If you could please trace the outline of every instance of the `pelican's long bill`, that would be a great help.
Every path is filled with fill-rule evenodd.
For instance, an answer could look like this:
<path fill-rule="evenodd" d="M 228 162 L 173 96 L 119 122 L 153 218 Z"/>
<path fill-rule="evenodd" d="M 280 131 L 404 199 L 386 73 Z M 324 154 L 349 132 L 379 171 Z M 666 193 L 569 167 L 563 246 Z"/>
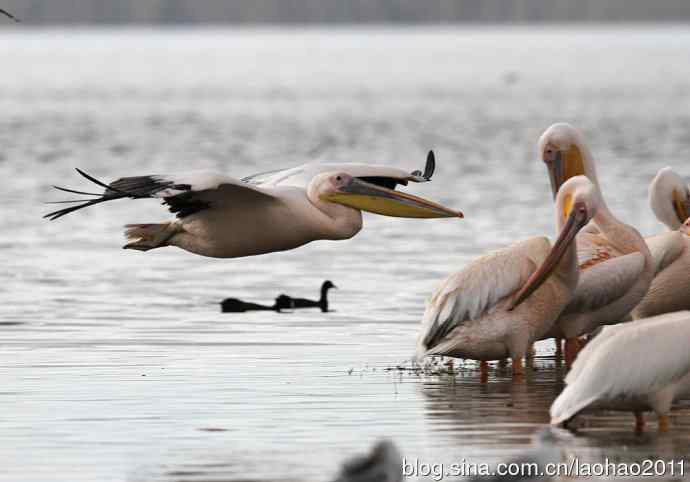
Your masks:
<path fill-rule="evenodd" d="M 428 218 L 463 217 L 461 212 L 452 210 L 434 202 L 416 196 L 380 186 L 353 177 L 350 182 L 340 188 L 338 192 L 325 196 L 326 200 L 354 208 L 360 210 L 393 217 L 416 218 Z"/>
<path fill-rule="evenodd" d="M 684 199 L 680 195 L 677 190 L 674 189 L 673 194 L 673 204 L 675 212 L 678 218 L 680 223 L 685 223 L 690 216 L 690 198 Z"/>
<path fill-rule="evenodd" d="M 547 257 L 542 264 L 530 277 L 525 284 L 519 291 L 508 309 L 513 310 L 523 302 L 546 281 L 553 272 L 571 244 L 575 239 L 577 234 L 588 222 L 586 214 L 582 214 L 578 209 L 571 209 L 568 215 L 567 220 Z"/>
<path fill-rule="evenodd" d="M 584 168 L 584 163 L 581 151 L 574 143 L 566 149 L 561 149 L 557 150 L 552 155 L 552 159 L 545 155 L 544 160 L 547 164 L 554 200 L 561 186 L 569 179 L 575 176 L 581 175 L 585 175 Z"/>

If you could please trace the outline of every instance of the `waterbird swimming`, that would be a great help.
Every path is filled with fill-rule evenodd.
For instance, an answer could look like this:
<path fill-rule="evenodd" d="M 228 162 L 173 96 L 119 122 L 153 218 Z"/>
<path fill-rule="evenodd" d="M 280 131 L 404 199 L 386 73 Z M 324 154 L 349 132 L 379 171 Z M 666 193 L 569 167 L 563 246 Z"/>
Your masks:
<path fill-rule="evenodd" d="M 226 298 L 220 303 L 222 313 L 256 311 L 274 311 L 279 312 L 283 309 L 289 307 L 289 302 L 281 297 L 278 297 L 272 306 L 265 305 L 243 301 L 237 298 Z"/>
<path fill-rule="evenodd" d="M 303 298 L 294 298 L 287 295 L 282 295 L 281 305 L 288 305 L 283 307 L 292 309 L 309 308 L 320 308 L 322 312 L 329 312 L 328 295 L 328 290 L 333 288 L 338 289 L 329 279 L 323 282 L 320 291 L 320 296 L 319 300 L 311 300 Z"/>
<path fill-rule="evenodd" d="M 416 171 L 409 173 L 394 167 L 350 163 L 344 164 L 312 163 L 290 169 L 267 172 L 239 179 L 211 173 L 194 173 L 179 175 L 152 175 L 121 178 L 107 185 L 79 169 L 81 176 L 106 189 L 102 195 L 54 186 L 61 191 L 96 197 L 86 200 L 59 201 L 78 204 L 49 213 L 43 216 L 53 220 L 80 209 L 111 200 L 151 198 L 161 199 L 177 219 L 161 223 L 127 225 L 125 233 L 128 241 L 124 248 L 145 251 L 166 246 L 175 246 L 198 255 L 222 258 L 242 257 L 292 249 L 316 240 L 339 240 L 351 238 L 362 229 L 362 210 L 392 217 L 423 218 L 464 217 L 461 213 L 422 198 L 395 190 L 396 186 L 429 181 L 435 169 L 434 152 L 429 152 L 424 172 Z"/>
<path fill-rule="evenodd" d="M 685 311 L 653 317 L 606 327 L 580 352 L 565 380 L 566 387 L 553 403 L 550 410 L 552 424 L 557 425 L 565 423 L 582 411 L 607 410 L 633 411 L 636 416 L 636 431 L 642 431 L 644 427 L 643 411 L 657 412 L 660 432 L 668 430 L 671 405 L 675 400 L 690 396 L 690 312 Z"/>
<path fill-rule="evenodd" d="M 514 379 L 520 379 L 523 373 L 522 360 L 532 342 L 546 334 L 560 313 L 573 297 L 579 278 L 575 242 L 576 235 L 597 213 L 603 202 L 593 183 L 583 176 L 578 176 L 562 185 L 556 199 L 556 226 L 560 234 L 553 246 L 546 237 L 534 237 L 480 257 L 458 272 L 445 279 L 432 295 L 427 305 L 417 343 L 417 359 L 430 355 L 441 355 L 487 361 L 512 357 Z M 485 378 L 486 363 L 482 363 L 482 379 Z"/>
<path fill-rule="evenodd" d="M 616 323 L 629 318 L 629 314 L 647 293 L 655 272 L 654 260 L 645 241 L 635 228 L 621 222 L 612 214 L 603 200 L 595 169 L 594 161 L 581 133 L 569 124 L 557 123 L 548 128 L 539 140 L 539 153 L 548 170 L 554 197 L 563 183 L 574 176 L 586 176 L 594 185 L 599 194 L 600 208 L 589 224 L 577 235 L 577 255 L 581 275 L 575 295 L 551 329 L 543 338 L 566 339 L 566 363 L 569 367 L 580 348 L 578 338 L 593 331 L 600 325 Z"/>

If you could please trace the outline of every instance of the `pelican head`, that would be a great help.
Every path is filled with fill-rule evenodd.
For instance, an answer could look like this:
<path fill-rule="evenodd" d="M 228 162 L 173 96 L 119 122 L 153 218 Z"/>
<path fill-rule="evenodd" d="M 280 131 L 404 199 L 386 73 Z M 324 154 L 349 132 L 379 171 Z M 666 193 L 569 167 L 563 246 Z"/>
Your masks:
<path fill-rule="evenodd" d="M 649 187 L 649 200 L 652 210 L 659 221 L 666 225 L 669 229 L 674 230 L 678 229 L 686 220 L 690 215 L 690 190 L 681 177 L 668 166 L 659 170 Z"/>
<path fill-rule="evenodd" d="M 566 181 L 558 191 L 556 201 L 556 221 L 560 231 L 559 235 L 550 252 L 542 264 L 531 276 L 515 297 L 510 309 L 513 309 L 523 302 L 553 274 L 574 242 L 577 234 L 589 221 L 595 217 L 603 202 L 599 191 L 593 183 L 585 176 L 575 176 Z"/>
<path fill-rule="evenodd" d="M 553 195 L 555 199 L 561 185 L 569 179 L 575 176 L 583 175 L 587 177 L 598 187 L 598 182 L 591 154 L 584 141 L 582 134 L 570 124 L 564 123 L 556 123 L 548 128 L 541 136 L 538 143 L 540 155 L 546 165 L 549 172 Z"/>
<path fill-rule="evenodd" d="M 455 211 L 423 198 L 397 191 L 393 188 L 400 180 L 383 178 L 371 178 L 355 177 L 344 172 L 322 173 L 313 179 L 309 189 L 309 196 L 313 203 L 316 199 L 329 203 L 334 203 L 361 211 L 365 211 L 392 217 L 422 218 L 464 217 L 461 212 Z"/>

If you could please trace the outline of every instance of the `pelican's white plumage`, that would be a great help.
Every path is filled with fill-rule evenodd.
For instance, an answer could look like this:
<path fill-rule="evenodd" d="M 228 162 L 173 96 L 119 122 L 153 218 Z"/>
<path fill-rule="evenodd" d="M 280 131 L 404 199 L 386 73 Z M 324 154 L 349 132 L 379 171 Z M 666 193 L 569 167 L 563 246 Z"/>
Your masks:
<path fill-rule="evenodd" d="M 292 249 L 318 239 L 338 240 L 353 237 L 362 227 L 362 210 L 390 216 L 418 218 L 462 216 L 462 214 L 421 198 L 394 190 L 398 184 L 429 181 L 436 163 L 431 152 L 424 173 L 417 171 L 409 173 L 397 168 L 353 163 L 343 164 L 312 163 L 290 169 L 269 172 L 238 179 L 213 173 L 195 172 L 179 175 L 152 175 L 121 178 L 107 185 L 80 171 L 83 176 L 106 189 L 102 195 L 62 188 L 57 189 L 78 194 L 97 196 L 89 200 L 67 201 L 81 204 L 49 213 L 46 217 L 56 219 L 79 209 L 110 200 L 125 198 L 159 198 L 177 215 L 177 219 L 161 223 L 128 225 L 126 232 L 129 242 L 125 247 L 144 251 L 165 246 L 175 246 L 200 255 L 216 257 L 239 257 Z"/>
<path fill-rule="evenodd" d="M 462 271 L 452 274 L 442 281 L 430 299 L 422 322 L 423 326 L 452 318 L 460 320 L 476 320 L 503 299 L 519 290 L 527 281 L 532 274 L 544 261 L 552 245 L 547 237 L 536 237 L 514 243 L 508 247 L 497 250 L 471 262 Z"/>
<path fill-rule="evenodd" d="M 638 319 L 665 313 L 690 309 L 690 238 L 690 233 L 686 224 L 690 215 L 690 192 L 684 182 L 672 169 L 667 167 L 660 170 L 650 185 L 649 192 L 650 205 L 658 220 L 673 231 L 646 238 L 655 266 L 655 276 L 648 292 L 632 313 L 633 317 Z"/>
<path fill-rule="evenodd" d="M 567 386 L 550 407 L 551 424 L 561 424 L 584 410 L 604 409 L 640 412 L 652 410 L 662 417 L 668 415 L 673 401 L 687 394 L 690 386 L 690 312 L 678 312 L 618 325 L 605 327 L 600 334 L 581 351 L 565 381 Z"/>
<path fill-rule="evenodd" d="M 690 215 L 690 188 L 682 178 L 670 167 L 666 167 L 659 170 L 657 174 L 650 184 L 649 189 L 649 199 L 650 205 L 657 219 L 664 224 L 671 230 L 677 230 Z"/>
<path fill-rule="evenodd" d="M 655 276 L 647 293 L 635 308 L 632 313 L 633 318 L 638 319 L 677 311 L 690 309 L 690 237 L 681 227 L 681 230 L 664 233 L 646 239 L 653 257 L 655 266 Z"/>
<path fill-rule="evenodd" d="M 532 238 L 483 256 L 472 262 L 461 271 L 446 278 L 432 295 L 427 305 L 417 343 L 417 359 L 430 355 L 445 355 L 485 361 L 512 357 L 516 376 L 520 371 L 520 363 L 530 344 L 548 331 L 553 322 L 570 300 L 577 285 L 578 277 L 576 251 L 572 243 L 576 234 L 597 212 L 601 201 L 593 184 L 586 177 L 578 176 L 561 186 L 556 203 L 556 222 L 560 235 L 553 248 L 547 238 L 541 237 Z"/>

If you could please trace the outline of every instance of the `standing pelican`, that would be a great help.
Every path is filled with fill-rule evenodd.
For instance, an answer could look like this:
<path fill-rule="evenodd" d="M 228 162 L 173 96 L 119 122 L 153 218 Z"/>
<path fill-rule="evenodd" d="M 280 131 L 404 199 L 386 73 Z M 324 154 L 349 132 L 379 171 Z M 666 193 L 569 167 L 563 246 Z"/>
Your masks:
<path fill-rule="evenodd" d="M 391 167 L 360 164 L 333 164 L 313 163 L 290 169 L 254 175 L 240 180 L 216 174 L 194 173 L 183 175 L 153 175 L 121 178 L 107 185 L 78 169 L 81 175 L 105 189 L 104 194 L 90 193 L 57 187 L 63 191 L 95 197 L 79 204 L 50 213 L 44 216 L 53 220 L 77 210 L 106 201 L 124 198 L 159 198 L 178 219 L 156 224 L 127 224 L 125 233 L 129 242 L 123 248 L 145 251 L 166 246 L 174 246 L 199 255 L 222 258 L 232 258 L 293 249 L 315 240 L 339 240 L 351 238 L 362 229 L 362 210 L 388 216 L 414 218 L 462 217 L 461 213 L 416 196 L 396 191 L 397 184 L 429 181 L 435 166 L 434 156 L 430 151 L 424 173 L 417 171 L 410 173 Z"/>
<path fill-rule="evenodd" d="M 616 323 L 624 320 L 647 293 L 655 272 L 655 268 L 650 250 L 644 240 L 636 229 L 619 221 L 610 211 L 600 195 L 601 203 L 600 208 L 590 224 L 579 233 L 577 241 L 579 267 L 581 271 L 580 281 L 574 297 L 544 338 L 566 339 L 566 364 L 571 364 L 579 349 L 578 337 L 591 332 L 600 325 Z M 567 124 L 560 123 L 549 127 L 541 137 L 539 143 L 539 151 L 548 169 L 554 196 L 562 184 L 573 176 L 584 175 L 594 183 L 596 190 L 601 193 L 592 156 L 581 135 L 575 128 Z"/>
<path fill-rule="evenodd" d="M 636 430 L 641 431 L 644 426 L 643 412 L 653 410 L 659 416 L 659 431 L 666 431 L 669 426 L 668 414 L 674 400 L 690 395 L 690 312 L 677 312 L 617 325 L 606 327 L 580 353 L 565 381 L 567 386 L 551 406 L 550 412 L 552 425 L 563 424 L 582 411 L 595 409 L 633 411 L 636 416 Z"/>
<path fill-rule="evenodd" d="M 586 177 L 578 176 L 563 184 L 558 193 L 556 201 L 556 227 L 561 232 L 552 247 L 546 237 L 537 237 L 526 240 L 476 259 L 461 271 L 446 278 L 431 297 L 425 312 L 417 344 L 417 358 L 421 359 L 427 355 L 442 355 L 487 361 L 511 357 L 513 362 L 513 377 L 519 379 L 522 374 L 522 359 L 531 343 L 546 334 L 562 310 L 570 301 L 578 283 L 578 272 L 575 243 L 576 234 L 597 214 L 602 202 L 597 189 Z M 482 363 L 482 378 L 485 378 L 486 363 Z"/>
<path fill-rule="evenodd" d="M 687 219 L 690 215 L 690 192 L 679 176 L 668 167 L 660 170 L 650 186 L 649 193 L 650 205 L 658 220 L 673 231 L 646 238 L 655 264 L 655 276 L 648 292 L 632 313 L 633 318 L 643 318 L 660 314 L 690 309 L 690 236 Z"/>

